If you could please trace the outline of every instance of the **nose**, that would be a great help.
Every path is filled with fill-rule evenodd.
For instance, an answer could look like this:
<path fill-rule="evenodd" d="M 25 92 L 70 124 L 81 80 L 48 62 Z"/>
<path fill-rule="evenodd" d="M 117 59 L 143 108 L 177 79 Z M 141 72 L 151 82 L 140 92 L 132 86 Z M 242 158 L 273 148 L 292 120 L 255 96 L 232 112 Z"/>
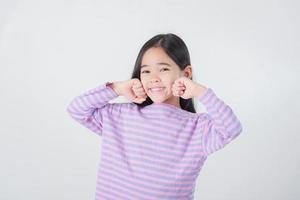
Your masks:
<path fill-rule="evenodd" d="M 153 78 L 149 81 L 152 83 L 159 82 L 159 79 L 157 78 Z"/>
<path fill-rule="evenodd" d="M 154 73 L 153 73 L 150 78 L 150 82 L 152 83 L 161 81 L 160 80 L 160 78 Z"/>

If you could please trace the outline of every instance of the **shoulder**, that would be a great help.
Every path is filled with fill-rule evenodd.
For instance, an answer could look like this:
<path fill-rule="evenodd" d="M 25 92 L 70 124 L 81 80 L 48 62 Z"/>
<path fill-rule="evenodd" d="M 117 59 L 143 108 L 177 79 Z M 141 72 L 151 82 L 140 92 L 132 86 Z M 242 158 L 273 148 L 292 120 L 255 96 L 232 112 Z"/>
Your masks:
<path fill-rule="evenodd" d="M 199 126 L 202 126 L 206 124 L 212 120 L 212 118 L 208 113 L 202 112 L 204 113 L 197 113 L 197 122 Z"/>
<path fill-rule="evenodd" d="M 135 104 L 130 102 L 126 102 L 124 103 L 109 103 L 107 106 L 107 111 L 112 113 L 113 112 L 121 112 L 119 113 L 126 111 L 131 111 L 139 109 L 137 108 L 139 107 Z"/>

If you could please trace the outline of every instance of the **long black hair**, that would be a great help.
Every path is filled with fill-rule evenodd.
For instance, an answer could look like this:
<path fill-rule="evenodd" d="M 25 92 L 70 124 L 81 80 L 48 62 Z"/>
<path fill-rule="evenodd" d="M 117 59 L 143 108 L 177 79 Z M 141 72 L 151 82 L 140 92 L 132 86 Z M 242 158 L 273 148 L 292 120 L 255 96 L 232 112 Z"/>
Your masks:
<path fill-rule="evenodd" d="M 190 60 L 190 56 L 186 45 L 182 39 L 176 35 L 171 33 L 167 33 L 169 34 L 160 34 L 156 35 L 147 41 L 142 47 L 137 57 L 131 78 L 138 78 L 140 81 L 140 76 L 141 64 L 144 53 L 150 48 L 154 47 L 158 47 L 162 48 L 167 55 L 179 66 L 180 70 L 184 70 L 186 66 L 187 66 L 191 64 Z M 194 113 L 196 113 L 195 106 L 194 108 L 193 98 L 187 99 L 181 98 L 180 96 L 180 104 L 181 108 L 187 111 Z M 133 102 L 134 103 L 139 106 L 143 107 L 152 104 L 153 102 L 148 96 L 144 102 L 140 104 Z"/>

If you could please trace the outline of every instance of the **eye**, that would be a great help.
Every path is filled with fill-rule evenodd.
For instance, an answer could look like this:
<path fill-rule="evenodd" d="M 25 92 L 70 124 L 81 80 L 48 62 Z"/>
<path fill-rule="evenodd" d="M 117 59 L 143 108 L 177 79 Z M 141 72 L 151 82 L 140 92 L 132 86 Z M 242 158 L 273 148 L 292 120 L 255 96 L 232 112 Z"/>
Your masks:
<path fill-rule="evenodd" d="M 160 70 L 169 71 L 169 68 L 163 68 Z M 149 73 L 149 70 L 145 70 L 140 73 Z"/>
<path fill-rule="evenodd" d="M 170 69 L 166 68 L 161 69 L 164 70 L 168 71 Z"/>

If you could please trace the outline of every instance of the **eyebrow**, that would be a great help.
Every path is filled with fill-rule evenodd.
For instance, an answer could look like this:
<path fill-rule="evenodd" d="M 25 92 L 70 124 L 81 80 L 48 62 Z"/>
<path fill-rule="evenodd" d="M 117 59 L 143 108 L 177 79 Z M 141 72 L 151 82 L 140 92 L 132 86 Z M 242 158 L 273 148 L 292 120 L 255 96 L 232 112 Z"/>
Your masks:
<path fill-rule="evenodd" d="M 159 62 L 159 63 L 156 64 L 159 65 L 166 65 L 170 67 L 172 66 L 168 63 L 163 62 Z M 147 65 L 142 65 L 141 68 L 149 66 Z"/>

